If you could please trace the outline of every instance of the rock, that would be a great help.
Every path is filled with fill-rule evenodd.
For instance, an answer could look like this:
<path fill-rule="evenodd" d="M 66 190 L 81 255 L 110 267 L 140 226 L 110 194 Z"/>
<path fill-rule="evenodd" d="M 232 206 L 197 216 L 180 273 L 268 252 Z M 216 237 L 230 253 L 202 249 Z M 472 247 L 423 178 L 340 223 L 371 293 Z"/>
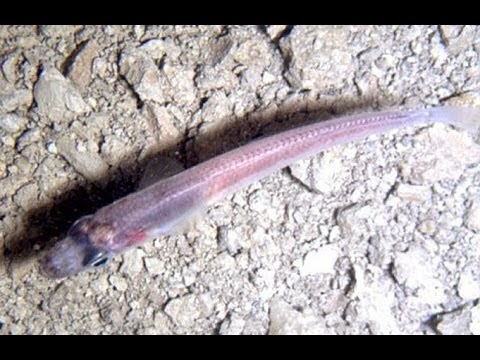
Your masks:
<path fill-rule="evenodd" d="M 77 29 L 77 26 L 67 25 L 44 25 L 40 27 L 40 32 L 47 37 L 56 38 L 72 36 Z"/>
<path fill-rule="evenodd" d="M 92 65 L 93 61 L 97 56 L 100 49 L 96 41 L 92 40 L 83 44 L 81 49 L 76 51 L 78 51 L 71 63 L 67 71 L 67 75 L 70 80 L 79 88 L 82 93 L 86 90 L 91 81 L 92 73 Z"/>
<path fill-rule="evenodd" d="M 202 113 L 202 118 L 204 119 L 204 123 L 202 124 L 201 131 L 207 134 L 210 132 L 210 127 L 215 126 L 215 120 L 220 119 L 225 119 L 232 115 L 233 111 L 233 105 L 223 91 L 217 91 L 211 95 L 208 99 L 206 99 L 201 109 Z"/>
<path fill-rule="evenodd" d="M 282 33 L 286 30 L 287 26 L 285 25 L 270 25 L 266 27 L 266 31 L 270 38 L 274 41 L 276 41 Z"/>
<path fill-rule="evenodd" d="M 218 243 L 220 250 L 226 249 L 228 253 L 232 256 L 234 256 L 239 253 L 242 249 L 250 247 L 248 240 L 244 233 L 240 228 L 236 228 L 220 227 L 218 230 Z"/>
<path fill-rule="evenodd" d="M 109 64 L 105 58 L 99 57 L 95 59 L 94 58 L 92 65 L 92 71 L 93 73 L 101 78 L 106 78 L 108 74 L 109 68 Z"/>
<path fill-rule="evenodd" d="M 309 252 L 303 260 L 303 264 L 300 268 L 300 272 L 301 276 L 313 275 L 320 274 L 335 274 L 335 264 L 339 256 L 339 251 L 336 245 L 325 245 L 318 250 Z"/>
<path fill-rule="evenodd" d="M 55 143 L 59 154 L 64 157 L 67 161 L 79 174 L 83 176 L 89 181 L 94 182 L 106 179 L 108 174 L 108 166 L 98 153 L 88 152 L 84 149 L 79 150 L 76 145 L 75 140 L 68 136 L 64 136 Z"/>
<path fill-rule="evenodd" d="M 405 252 L 398 253 L 394 256 L 393 267 L 393 273 L 397 281 L 405 286 L 410 292 L 414 293 L 419 302 L 432 305 L 442 303 L 446 298 L 446 285 L 436 278 L 437 271 L 435 261 L 429 253 L 423 248 L 419 246 L 412 246 Z"/>
<path fill-rule="evenodd" d="M 436 223 L 432 220 L 424 220 L 418 225 L 417 229 L 422 233 L 426 235 L 430 235 L 430 236 L 434 234 L 436 229 Z"/>
<path fill-rule="evenodd" d="M 101 148 L 101 152 L 104 159 L 111 165 L 118 165 L 125 156 L 126 155 L 125 148 L 126 148 L 125 141 L 120 136 L 114 135 L 109 135 L 104 138 Z"/>
<path fill-rule="evenodd" d="M 253 191 L 248 197 L 248 204 L 250 209 L 265 216 L 272 211 L 271 206 L 272 201 L 270 194 L 266 191 L 262 189 Z"/>
<path fill-rule="evenodd" d="M 459 296 L 466 301 L 472 301 L 480 298 L 480 275 L 475 267 L 468 267 L 464 269 L 460 277 L 459 282 L 457 286 Z"/>
<path fill-rule="evenodd" d="M 472 25 L 442 25 L 441 27 L 442 35 L 444 38 L 449 52 L 456 55 L 461 53 L 467 50 L 471 45 L 471 39 L 476 39 L 479 35 L 479 31 L 477 27 Z"/>
<path fill-rule="evenodd" d="M 257 269 L 251 277 L 251 281 L 260 291 L 259 296 L 261 300 L 266 301 L 270 300 L 277 290 L 275 286 L 275 277 L 276 273 L 274 269 L 262 268 Z"/>
<path fill-rule="evenodd" d="M 32 102 L 32 94 L 30 90 L 26 89 L 20 89 L 22 90 L 17 90 L 5 95 L 0 95 L 0 113 L 4 113 L 13 112 L 20 109 L 26 110 L 30 106 Z"/>
<path fill-rule="evenodd" d="M 270 320 L 269 335 L 317 335 L 332 334 L 332 331 L 325 326 L 325 320 L 310 313 L 309 311 L 301 312 L 294 309 L 288 304 L 282 300 L 274 299 L 270 305 Z"/>
<path fill-rule="evenodd" d="M 123 292 L 127 290 L 128 286 L 128 284 L 126 280 L 122 277 L 116 274 L 112 275 L 110 275 L 108 279 L 110 284 L 117 290 L 121 292 Z"/>
<path fill-rule="evenodd" d="M 0 158 L 0 179 L 3 179 L 7 174 L 7 166 L 5 160 Z M 0 142 L 1 144 L 1 140 Z"/>
<path fill-rule="evenodd" d="M 181 137 L 181 132 L 175 127 L 173 119 L 171 114 L 167 111 L 165 107 L 153 102 L 150 102 L 144 107 L 148 110 L 147 113 L 151 121 L 155 126 L 154 130 L 155 134 L 158 138 L 158 142 L 163 148 L 167 148 L 176 145 Z"/>
<path fill-rule="evenodd" d="M 236 314 L 232 314 L 232 315 L 226 318 L 222 323 L 220 327 L 219 334 L 224 335 L 238 335 L 242 334 L 246 321 L 238 315 Z"/>
<path fill-rule="evenodd" d="M 100 294 L 101 293 L 105 293 L 108 289 L 109 287 L 108 274 L 101 274 L 98 276 L 92 281 L 91 286 L 94 291 Z"/>
<path fill-rule="evenodd" d="M 469 325 L 470 330 L 473 335 L 480 335 L 480 303 L 479 303 L 471 309 L 471 321 Z"/>
<path fill-rule="evenodd" d="M 223 271 L 228 272 L 234 271 L 236 263 L 235 258 L 231 256 L 227 253 L 226 252 L 222 252 L 215 258 L 215 262 L 219 268 Z"/>
<path fill-rule="evenodd" d="M 354 204 L 338 211 L 336 219 L 340 229 L 343 234 L 353 234 L 363 228 L 363 224 L 365 220 L 373 218 L 372 207 L 368 205 L 362 204 Z"/>
<path fill-rule="evenodd" d="M 159 259 L 154 257 L 144 258 L 145 268 L 146 266 L 147 272 L 153 275 L 160 275 L 164 273 L 165 271 L 165 263 Z"/>
<path fill-rule="evenodd" d="M 12 136 L 8 135 L 6 135 L 0 137 L 0 146 L 3 148 L 11 148 L 13 149 L 15 145 L 15 140 Z"/>
<path fill-rule="evenodd" d="M 18 137 L 17 142 L 17 149 L 22 150 L 29 145 L 38 141 L 41 139 L 41 131 L 37 128 L 33 128 L 26 131 L 20 136 Z"/>
<path fill-rule="evenodd" d="M 27 275 L 32 273 L 37 265 L 37 262 L 32 259 L 28 260 L 24 259 L 13 259 L 8 266 L 8 272 L 12 277 L 14 281 L 18 281 L 22 279 Z"/>
<path fill-rule="evenodd" d="M 200 318 L 205 318 L 211 315 L 214 308 L 214 304 L 209 294 L 197 295 L 193 294 L 188 295 L 173 299 L 168 302 L 165 307 L 165 312 L 172 320 L 176 325 L 184 327 L 189 327 L 193 326 L 196 320 Z"/>
<path fill-rule="evenodd" d="M 121 272 L 130 276 L 134 276 L 142 272 L 143 268 L 143 259 L 144 251 L 140 249 L 134 249 L 123 254 L 123 260 L 119 270 Z"/>
<path fill-rule="evenodd" d="M 168 38 L 164 39 L 152 39 L 147 41 L 138 48 L 149 57 L 155 60 L 159 60 L 163 58 L 166 53 L 169 57 L 173 60 L 177 59 L 181 53 L 181 48 L 177 46 L 172 38 Z"/>
<path fill-rule="evenodd" d="M 470 206 L 467 213 L 466 218 L 465 225 L 470 229 L 476 232 L 480 232 L 480 201 L 479 199 L 475 199 Z"/>
<path fill-rule="evenodd" d="M 477 162 L 480 155 L 480 146 L 466 132 L 453 130 L 446 127 L 441 124 L 433 124 L 435 125 L 421 131 L 415 136 L 415 140 L 419 145 L 409 155 L 406 161 L 400 164 L 401 174 L 405 180 L 415 185 L 429 185 L 445 179 L 457 179 L 463 173 L 463 169 L 469 165 Z"/>
<path fill-rule="evenodd" d="M 5 77 L 5 78 L 11 85 L 15 84 L 18 74 L 18 69 L 20 68 L 21 58 L 21 54 L 16 51 L 0 59 L 1 67 L 1 72 Z"/>
<path fill-rule="evenodd" d="M 353 270 L 352 279 L 353 288 L 351 292 L 348 296 L 349 299 L 355 299 L 347 306 L 344 317 L 347 322 L 353 321 L 367 325 L 369 330 L 373 334 L 399 334 L 403 332 L 399 326 L 399 322 L 392 310 L 397 304 L 397 301 L 394 290 L 396 286 L 391 277 L 386 275 L 384 269 L 374 266 L 368 266 L 368 268 L 364 268 L 360 266 L 354 266 Z"/>
<path fill-rule="evenodd" d="M 346 26 L 330 26 L 326 27 L 310 26 L 301 26 L 293 29 L 289 36 L 281 39 L 279 44 L 284 54 L 288 54 L 291 61 L 288 67 L 287 76 L 290 82 L 294 84 L 300 88 L 316 90 L 317 89 L 340 88 L 348 82 L 349 76 L 355 68 L 354 56 L 357 55 L 352 48 L 347 45 L 349 32 Z"/>
<path fill-rule="evenodd" d="M 10 133 L 16 133 L 22 131 L 25 127 L 26 124 L 28 120 L 27 118 L 17 115 L 13 113 L 7 113 L 9 114 L 0 115 L 0 128 Z"/>
<path fill-rule="evenodd" d="M 34 90 L 34 95 L 38 108 L 39 115 L 45 116 L 56 122 L 65 121 L 65 118 L 70 119 L 76 115 L 85 113 L 89 110 L 89 106 L 85 102 L 78 91 L 69 79 L 66 79 L 59 71 L 54 68 L 46 68 L 41 74 L 39 79 L 35 85 Z"/>
<path fill-rule="evenodd" d="M 171 326 L 171 322 L 168 316 L 162 311 L 156 311 L 154 314 L 154 322 L 157 335 L 159 332 L 163 334 L 164 333 L 170 333 L 170 331 L 168 330 Z"/>
<path fill-rule="evenodd" d="M 30 184 L 25 185 L 18 190 L 14 196 L 14 202 L 18 205 L 25 210 L 32 208 L 36 203 L 38 199 L 39 191 L 37 184 L 33 183 L 28 183 Z"/>
<path fill-rule="evenodd" d="M 52 154 L 56 154 L 58 153 L 57 148 L 54 142 L 49 142 L 46 144 L 46 148 L 48 152 Z"/>
<path fill-rule="evenodd" d="M 425 186 L 405 184 L 406 183 L 398 183 L 395 189 L 395 194 L 400 198 L 407 201 L 418 202 L 422 202 L 428 199 L 431 195 L 429 187 Z"/>
<path fill-rule="evenodd" d="M 153 60 L 147 56 L 143 51 L 136 51 L 134 52 L 123 52 L 120 61 L 120 72 L 131 86 L 142 101 L 154 101 L 159 103 L 163 103 L 167 100 L 164 93 L 163 89 L 168 88 L 167 84 L 165 84 L 165 80 Z"/>
<path fill-rule="evenodd" d="M 326 193 L 335 193 L 339 191 L 346 178 L 348 178 L 350 171 L 350 166 L 345 166 L 343 160 L 348 160 L 355 156 L 356 151 L 354 147 L 350 146 L 345 146 L 341 148 L 331 149 L 318 156 L 313 157 L 302 161 L 298 161 L 289 167 L 291 175 L 302 183 L 313 192 Z"/>
<path fill-rule="evenodd" d="M 471 334 L 470 331 L 471 314 L 469 305 L 458 310 L 443 314 L 437 316 L 435 328 L 440 334 L 447 335 L 467 335 Z"/>
<path fill-rule="evenodd" d="M 188 287 L 194 284 L 196 280 L 196 271 L 189 267 L 190 268 L 184 268 L 182 271 L 182 276 L 183 282 L 186 287 Z"/>
<path fill-rule="evenodd" d="M 213 38 L 209 40 L 209 43 L 205 50 L 206 50 L 205 58 L 203 64 L 211 66 L 215 66 L 220 63 L 227 57 L 234 44 L 230 36 L 224 36 L 217 38 Z"/>

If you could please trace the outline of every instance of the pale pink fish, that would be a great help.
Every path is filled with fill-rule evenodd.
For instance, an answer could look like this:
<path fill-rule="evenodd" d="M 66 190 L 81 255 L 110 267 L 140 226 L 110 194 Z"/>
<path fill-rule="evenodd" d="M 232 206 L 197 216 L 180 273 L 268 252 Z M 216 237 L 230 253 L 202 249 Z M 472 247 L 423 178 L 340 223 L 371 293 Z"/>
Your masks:
<path fill-rule="evenodd" d="M 296 161 L 310 156 L 336 145 L 341 144 L 393 129 L 418 124 L 440 122 L 468 128 L 475 128 L 475 120 L 480 121 L 480 110 L 471 108 L 449 107 L 437 107 L 425 110 L 384 112 L 343 117 L 300 127 L 259 139 L 162 180 L 120 199 L 90 215 L 81 218 L 71 227 L 65 238 L 52 247 L 41 261 L 41 273 L 52 278 L 59 278 L 69 276 L 104 262 L 109 258 L 154 237 L 170 234 L 195 213 L 217 200 L 270 174 Z"/>

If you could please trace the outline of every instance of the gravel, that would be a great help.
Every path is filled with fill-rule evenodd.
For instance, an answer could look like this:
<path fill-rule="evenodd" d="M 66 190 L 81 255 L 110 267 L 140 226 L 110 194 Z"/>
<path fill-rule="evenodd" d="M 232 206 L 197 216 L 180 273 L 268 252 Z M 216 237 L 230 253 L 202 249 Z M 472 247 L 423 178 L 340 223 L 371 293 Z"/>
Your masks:
<path fill-rule="evenodd" d="M 106 266 L 62 280 L 49 280 L 39 275 L 36 263 L 43 250 L 59 239 L 76 219 L 134 190 L 150 158 L 160 155 L 173 155 L 188 167 L 274 130 L 347 113 L 395 108 L 418 108 L 442 104 L 480 106 L 480 26 L 278 26 L 4 26 L 0 32 L 0 313 L 0 334 L 473 334 L 480 334 L 480 148 L 477 135 L 439 124 L 393 131 L 332 149 L 295 164 L 219 202 L 180 233 L 151 241 L 116 258 Z"/>

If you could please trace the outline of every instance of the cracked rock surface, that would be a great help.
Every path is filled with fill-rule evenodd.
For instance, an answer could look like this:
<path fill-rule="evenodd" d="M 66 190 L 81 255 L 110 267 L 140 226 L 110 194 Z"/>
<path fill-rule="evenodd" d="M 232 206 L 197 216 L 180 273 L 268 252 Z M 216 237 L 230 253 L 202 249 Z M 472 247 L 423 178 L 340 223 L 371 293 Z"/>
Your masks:
<path fill-rule="evenodd" d="M 313 120 L 322 120 L 343 114 L 394 108 L 417 108 L 445 104 L 480 107 L 480 27 L 476 26 L 59 26 L 1 26 L 0 39 L 0 334 L 372 334 L 480 334 L 480 148 L 478 136 L 439 124 L 401 129 L 337 147 L 295 164 L 215 204 L 183 233 L 153 240 L 114 259 L 108 266 L 61 280 L 49 280 L 39 275 L 36 262 L 44 249 L 59 240 L 75 220 L 134 190 L 149 160 L 160 155 L 174 156 L 188 167 L 261 136 Z"/>

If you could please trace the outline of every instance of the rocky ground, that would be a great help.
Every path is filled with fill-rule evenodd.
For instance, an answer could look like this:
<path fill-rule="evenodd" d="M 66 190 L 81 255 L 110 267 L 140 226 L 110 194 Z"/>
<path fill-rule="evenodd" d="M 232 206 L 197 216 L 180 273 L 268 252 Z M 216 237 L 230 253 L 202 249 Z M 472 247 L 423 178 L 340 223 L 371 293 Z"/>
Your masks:
<path fill-rule="evenodd" d="M 108 266 L 63 280 L 49 280 L 38 274 L 37 261 L 43 250 L 62 237 L 74 220 L 135 189 L 148 160 L 160 154 L 175 156 L 187 167 L 275 130 L 315 119 L 324 119 L 348 113 L 397 108 L 420 108 L 442 104 L 480 106 L 480 27 L 460 26 L 371 27 L 367 26 L 152 27 L 138 26 L 1 26 L 0 35 L 0 334 L 125 334 L 305 334 L 391 334 L 480 334 L 480 150 L 478 135 L 440 125 L 407 128 L 335 148 L 283 170 L 216 204 L 185 234 L 156 239 L 115 259 Z"/>

